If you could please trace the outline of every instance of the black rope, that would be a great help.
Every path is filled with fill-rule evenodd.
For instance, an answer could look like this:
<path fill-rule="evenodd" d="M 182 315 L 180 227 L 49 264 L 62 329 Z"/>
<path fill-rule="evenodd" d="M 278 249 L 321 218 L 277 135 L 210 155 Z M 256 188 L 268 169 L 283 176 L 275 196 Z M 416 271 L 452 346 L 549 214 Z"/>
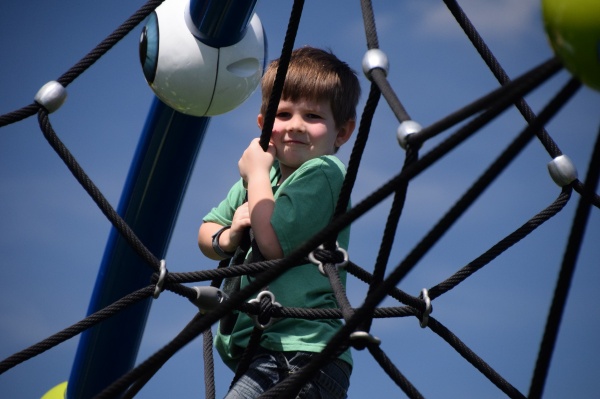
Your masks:
<path fill-rule="evenodd" d="M 274 266 L 282 262 L 282 258 L 275 260 L 268 260 L 230 266 L 223 268 L 203 270 L 191 272 L 169 273 L 170 281 L 181 284 L 182 283 L 188 283 L 204 281 L 209 281 L 213 279 L 220 279 L 245 275 L 253 275 L 265 271 Z M 307 257 L 301 257 L 289 265 L 292 267 L 308 263 Z"/>
<path fill-rule="evenodd" d="M 391 87 L 386 77 L 386 72 L 378 68 L 376 68 L 370 72 L 370 78 L 377 86 L 386 99 L 391 109 L 398 119 L 400 121 L 410 120 L 410 117 Z M 375 21 L 372 4 L 370 0 L 361 0 L 361 9 L 365 31 L 368 50 L 379 49 L 379 45 Z"/>
<path fill-rule="evenodd" d="M 541 399 L 550 364 L 551 359 L 558 334 L 577 260 L 589 218 L 591 204 L 582 197 L 579 201 L 564 256 L 558 280 L 555 289 L 552 303 L 547 320 L 543 338 L 541 343 L 528 397 L 532 399 Z M 600 131 L 599 131 L 592 156 L 589 163 L 585 185 L 586 189 L 593 193 L 597 189 L 600 176 Z"/>
<path fill-rule="evenodd" d="M 242 357 L 238 363 L 234 376 L 230 384 L 230 389 L 234 386 L 237 381 L 247 372 L 251 364 L 253 358 L 255 354 L 258 349 L 259 345 L 263 332 L 263 330 L 255 326 L 252 331 L 249 341 L 248 345 L 244 351 Z"/>
<path fill-rule="evenodd" d="M 91 197 L 100 209 L 113 225 L 126 240 L 130 245 L 155 271 L 159 271 L 160 262 L 145 246 L 139 239 L 127 224 L 114 209 L 98 188 L 84 171 L 71 153 L 58 137 L 53 129 L 48 117 L 48 113 L 44 108 L 40 108 L 38 114 L 38 118 L 41 129 L 45 137 L 51 146 L 63 161 L 76 179 Z"/>
<path fill-rule="evenodd" d="M 446 5 L 486 63 L 499 82 L 503 85 L 508 84 L 510 79 L 475 28 L 456 0 L 444 0 Z M 558 146 L 544 129 L 540 129 L 536 134 L 550 155 L 553 159 L 563 154 Z M 576 191 L 582 195 L 586 195 L 596 208 L 600 208 L 600 195 L 594 193 L 584 188 L 583 184 L 578 179 L 573 186 Z M 535 115 L 525 100 L 522 99 L 515 105 L 524 117 L 526 121 L 530 122 L 535 119 Z"/>
<path fill-rule="evenodd" d="M 203 337 L 203 349 L 204 371 L 205 393 L 205 399 L 216 399 L 216 392 L 214 368 L 213 347 L 213 337 L 212 330 L 209 328 L 204 332 Z"/>
<path fill-rule="evenodd" d="M 150 0 L 138 10 L 119 27 L 99 44 L 83 58 L 60 77 L 56 80 L 63 86 L 66 87 L 85 71 L 107 52 L 141 22 L 165 0 Z"/>
<path fill-rule="evenodd" d="M 324 271 L 328 278 L 338 305 L 342 312 L 343 317 L 347 320 L 347 319 L 351 318 L 354 312 L 348 299 L 344 285 L 341 280 L 339 273 L 339 271 L 335 265 L 331 263 L 326 263 L 323 267 Z"/>
<path fill-rule="evenodd" d="M 277 110 L 283 89 L 288 68 L 291 57 L 300 20 L 304 4 L 304 0 L 294 0 L 294 1 L 286 33 L 272 90 L 267 108 L 265 114 L 263 127 L 259 142 L 263 150 L 267 150 L 271 135 Z"/>
<path fill-rule="evenodd" d="M 375 49 L 379 48 L 379 44 L 377 36 L 377 32 L 373 10 L 372 4 L 370 0 L 361 0 L 361 10 L 363 18 L 363 25 L 364 25 L 368 49 Z"/>
<path fill-rule="evenodd" d="M 198 327 L 204 324 L 203 321 L 205 317 L 198 312 L 189 324 L 171 341 L 156 353 L 141 364 L 122 376 L 94 397 L 97 399 L 108 399 L 118 397 L 129 387 L 136 381 L 156 369 L 159 368 L 179 350 L 183 345 L 188 343 L 205 329 L 198 331 Z"/>
<path fill-rule="evenodd" d="M 474 202 L 520 152 L 533 136 L 534 132 L 550 120 L 571 97 L 579 87 L 577 81 L 570 81 L 549 103 L 532 124 L 528 125 L 520 135 L 507 148 L 474 184 L 438 222 L 430 232 L 418 243 L 401 264 L 402 273 L 401 280 L 428 251 Z"/>
<path fill-rule="evenodd" d="M 424 398 L 420 392 L 414 386 L 396 367 L 385 353 L 378 345 L 370 344 L 367 347 L 372 356 L 393 381 L 397 384 L 408 397 L 412 399 L 420 399 Z"/>
<path fill-rule="evenodd" d="M 154 286 L 150 285 L 132 293 L 118 300 L 71 326 L 43 340 L 38 343 L 7 358 L 0 362 L 0 375 L 17 365 L 38 355 L 62 343 L 99 323 L 131 305 L 147 298 L 154 292 Z"/>
<path fill-rule="evenodd" d="M 523 133 L 514 144 L 510 146 L 501 156 L 484 174 L 476 183 L 436 225 L 416 247 L 408 254 L 403 262 L 399 266 L 396 272 L 399 278 L 398 283 L 404 277 L 441 237 L 459 217 L 475 200 L 484 190 L 499 174 L 512 158 L 517 155 L 520 148 L 526 144 L 526 138 L 550 120 L 578 89 L 579 85 L 577 81 L 571 80 L 549 103 L 536 120 L 531 124 L 527 126 Z M 469 124 L 465 128 L 465 133 L 470 132 Z M 491 110 L 483 114 L 481 119 L 488 119 L 483 117 L 488 112 L 494 112 Z M 472 122 L 477 122 L 478 118 Z"/>
<path fill-rule="evenodd" d="M 383 281 L 394 241 L 396 232 L 405 202 L 408 188 L 408 181 L 402 183 L 395 194 L 385 227 L 379 250 L 373 270 L 373 275 L 367 294 L 368 295 Z M 407 150 L 404 167 L 413 163 L 418 159 L 418 151 L 411 146 Z M 368 317 L 363 324 L 361 329 L 369 333 L 372 323 L 372 318 Z"/>
<path fill-rule="evenodd" d="M 384 71 L 380 68 L 376 68 L 371 71 L 371 78 L 377 85 L 381 91 L 389 106 L 392 111 L 398 120 L 401 122 L 410 120 L 411 118 L 403 105 L 400 101 L 393 89 L 392 89 Z"/>
<path fill-rule="evenodd" d="M 328 319 L 342 319 L 344 316 L 340 308 L 309 308 L 283 307 L 274 307 L 263 315 L 278 318 L 295 318 L 311 320 Z M 374 318 L 383 318 L 406 317 L 414 314 L 414 307 L 404 306 L 402 307 L 381 307 L 374 310 Z M 243 305 L 238 309 L 250 315 L 258 315 L 260 311 L 257 306 L 249 305 Z M 350 312 L 353 313 L 357 310 L 351 307 Z"/>
<path fill-rule="evenodd" d="M 60 77 L 56 81 L 66 88 L 71 83 L 108 51 L 142 21 L 157 7 L 165 0 L 150 0 L 139 9 L 118 28 L 111 34 L 107 37 L 83 58 Z M 31 104 L 13 112 L 0 116 L 0 127 L 28 118 L 38 112 L 40 105 L 36 103 Z"/>
<path fill-rule="evenodd" d="M 469 348 L 464 343 L 442 324 L 430 315 L 428 323 L 428 327 L 442 338 L 462 356 L 509 397 L 515 399 L 525 399 L 525 396 L 501 376 L 482 359 Z"/>
<path fill-rule="evenodd" d="M 584 185 L 578 180 L 576 181 L 575 181 L 573 186 L 575 190 L 576 191 L 585 199 L 593 205 L 598 208 L 600 208 L 600 195 L 599 195 L 588 189 L 586 189 Z"/>
<path fill-rule="evenodd" d="M 333 218 L 338 217 L 346 212 L 357 176 L 361 161 L 369 136 L 372 120 L 380 98 L 380 90 L 372 83 L 370 90 L 361 118 L 358 131 L 349 160 L 345 178 L 341 188 Z M 333 238 L 324 246 L 328 249 L 335 249 L 335 239 Z"/>
<path fill-rule="evenodd" d="M 297 370 L 281 382 L 259 396 L 258 399 L 292 398 L 297 398 L 297 395 L 302 388 L 324 364 L 327 364 L 336 358 L 348 348 L 348 340 L 341 341 L 337 341 L 335 351 L 332 355 L 326 358 L 321 357 L 322 353 L 315 353 L 308 364 Z M 321 359 L 318 361 L 314 360 L 317 358 Z"/>
<path fill-rule="evenodd" d="M 427 140 L 483 110 L 503 99 L 511 99 L 516 102 L 525 95 L 546 81 L 555 74 L 562 69 L 562 65 L 557 58 L 552 58 L 543 63 L 503 86 L 478 99 L 434 123 L 424 128 L 419 132 L 412 134 L 407 137 L 407 143 L 415 146 L 419 146 Z"/>
<path fill-rule="evenodd" d="M 561 211 L 570 199 L 572 190 L 571 187 L 566 187 L 553 203 L 499 242 L 483 254 L 478 257 L 449 278 L 429 290 L 429 295 L 432 300 L 447 292 L 455 287 L 467 278 L 489 263 L 512 246 L 521 240 L 541 225 Z"/>
<path fill-rule="evenodd" d="M 386 294 L 399 301 L 412 307 L 417 309 L 424 310 L 425 308 L 423 301 L 418 298 L 408 294 L 396 287 L 392 287 L 392 289 Z M 374 287 L 379 286 L 371 284 L 374 276 L 359 266 L 350 261 L 346 268 L 349 274 L 350 273 L 362 281 L 373 286 Z"/>
<path fill-rule="evenodd" d="M 40 105 L 35 102 L 18 110 L 0 116 L 0 127 L 2 127 L 25 119 L 31 116 L 36 114 L 40 108 Z"/>

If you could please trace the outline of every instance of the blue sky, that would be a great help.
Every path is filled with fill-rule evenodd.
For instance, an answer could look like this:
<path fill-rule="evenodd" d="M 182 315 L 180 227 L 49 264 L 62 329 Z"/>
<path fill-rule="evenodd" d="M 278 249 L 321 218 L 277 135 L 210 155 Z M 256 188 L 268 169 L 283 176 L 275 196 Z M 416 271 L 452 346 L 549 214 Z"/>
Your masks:
<path fill-rule="evenodd" d="M 3 288 L 0 293 L 0 355 L 3 359 L 84 318 L 111 226 L 40 134 L 36 117 L 0 129 L 0 250 Z M 561 213 L 455 289 L 434 301 L 434 316 L 523 393 L 527 393 L 561 261 L 578 198 L 576 194 Z M 402 1 L 373 1 L 380 46 L 390 59 L 389 81 L 413 119 L 426 126 L 497 87 L 497 83 L 440 0 Z M 143 76 L 138 57 L 139 26 L 69 87 L 65 105 L 50 117 L 55 130 L 112 205 L 116 208 L 153 96 Z M 28 105 L 41 85 L 60 76 L 142 5 L 142 0 L 90 2 L 58 0 L 26 7 L 22 1 L 5 0 L 0 15 L 0 115 Z M 560 194 L 545 168 L 551 158 L 535 140 L 513 163 L 398 286 L 413 295 L 444 280 L 551 203 Z M 198 252 L 195 234 L 204 214 L 224 196 L 229 186 L 238 178 L 237 160 L 251 139 L 260 135 L 255 123 L 260 101 L 257 91 L 244 104 L 229 113 L 212 119 L 185 196 L 166 259 L 170 271 L 192 271 L 216 267 Z M 389 267 L 397 265 L 526 124 L 513 108 L 412 181 Z M 596 359 L 599 354 L 600 310 L 590 302 L 599 279 L 600 211 L 593 209 L 571 290 L 545 390 L 545 398 L 590 397 L 599 390 Z M 420 328 L 416 318 L 376 320 L 371 332 L 382 340 L 382 349 L 426 398 L 465 397 L 500 398 L 505 396 L 434 333 Z M 543 31 L 540 4 L 537 0 L 464 0 L 460 3 L 511 78 L 548 59 L 552 54 Z M 295 45 L 327 46 L 359 72 L 366 44 L 359 1 L 308 1 Z M 599 124 L 600 94 L 584 87 L 546 127 L 563 152 L 573 160 L 583 180 Z M 398 122 L 383 100 L 378 107 L 353 196 L 354 204 L 398 173 L 405 157 L 394 136 Z M 0 375 L 1 398 L 37 398 L 69 376 L 77 343 L 77 337 Z M 174 356 L 138 396 L 143 398 L 204 396 L 200 339 L 196 340 Z M 194 316 L 195 308 L 176 295 L 165 293 L 153 304 L 139 355 L 140 362 L 162 347 Z M 373 209 L 353 225 L 349 255 L 354 262 L 372 271 L 390 200 Z M 349 398 L 404 396 L 367 353 L 354 351 L 355 363 Z M 269 39 L 269 60 L 279 55 L 293 1 L 259 0 L 256 10 Z M 535 112 L 539 111 L 570 77 L 563 71 L 526 98 Z M 350 302 L 359 307 L 367 291 L 364 285 L 350 277 L 348 287 Z M 217 397 L 224 395 L 232 375 L 217 359 Z M 359 114 L 367 97 L 369 82 L 360 74 L 363 91 Z M 340 150 L 339 157 L 347 163 L 352 141 Z M 431 149 L 444 135 L 423 145 L 422 154 Z"/>

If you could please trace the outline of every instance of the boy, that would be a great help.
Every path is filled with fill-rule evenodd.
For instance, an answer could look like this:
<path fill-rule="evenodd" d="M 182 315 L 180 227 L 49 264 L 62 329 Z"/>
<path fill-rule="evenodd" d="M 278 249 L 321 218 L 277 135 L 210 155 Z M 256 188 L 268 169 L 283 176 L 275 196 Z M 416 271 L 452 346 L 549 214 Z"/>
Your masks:
<path fill-rule="evenodd" d="M 345 167 L 333 154 L 350 138 L 356 123 L 356 107 L 361 90 L 355 72 L 331 53 L 311 47 L 302 47 L 292 53 L 280 102 L 278 106 L 268 150 L 264 152 L 255 138 L 238 161 L 241 180 L 232 187 L 227 197 L 205 217 L 199 231 L 198 242 L 203 255 L 215 260 L 231 257 L 238 246 L 246 229 L 251 226 L 258 249 L 266 260 L 282 258 L 326 226 L 332 218 L 345 174 Z M 238 379 L 227 395 L 227 399 L 256 397 L 308 362 L 313 353 L 320 352 L 342 324 L 340 320 L 280 319 L 263 331 L 259 349 L 246 373 Z M 313 308 L 335 308 L 337 303 L 328 280 L 313 263 L 291 268 L 270 284 L 268 288 L 282 306 Z M 328 365 L 300 391 L 299 398 L 345 398 L 352 366 L 350 350 Z M 254 323 L 245 313 L 239 313 L 234 325 L 228 326 L 222 320 L 215 342 L 216 348 L 226 364 L 234 370 L 248 342 Z M 268 66 L 262 81 L 262 106 L 257 121 L 261 130 L 278 65 L 277 59 Z M 339 246 L 348 249 L 349 227 L 338 235 Z M 243 276 L 240 283 L 243 287 L 251 277 Z M 341 278 L 345 282 L 345 271 Z"/>

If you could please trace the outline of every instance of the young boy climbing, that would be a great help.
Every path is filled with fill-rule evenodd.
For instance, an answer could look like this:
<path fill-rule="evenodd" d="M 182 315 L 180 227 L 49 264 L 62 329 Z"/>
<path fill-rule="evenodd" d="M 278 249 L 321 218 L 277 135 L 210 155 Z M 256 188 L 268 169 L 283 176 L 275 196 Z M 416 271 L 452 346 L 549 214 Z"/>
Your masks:
<path fill-rule="evenodd" d="M 337 149 L 348 141 L 355 127 L 357 102 L 360 95 L 360 86 L 354 71 L 330 52 L 310 47 L 302 47 L 292 53 L 281 98 L 277 110 L 268 151 L 263 150 L 255 138 L 247 148 L 238 163 L 241 178 L 230 190 L 226 198 L 205 216 L 199 230 L 198 243 L 203 254 L 212 259 L 224 259 L 232 256 L 247 229 L 251 226 L 256 245 L 265 259 L 278 259 L 287 255 L 331 222 L 345 174 L 345 167 L 335 155 Z M 255 398 L 310 361 L 312 355 L 321 351 L 341 326 L 341 321 L 336 319 L 314 320 L 283 318 L 270 325 L 261 336 L 260 347 L 246 372 L 233 384 L 226 399 Z M 336 308 L 337 303 L 328 279 L 322 275 L 314 264 L 310 263 L 289 269 L 267 287 L 283 307 Z M 347 350 L 320 371 L 301 391 L 299 398 L 345 398 L 352 368 L 351 353 Z M 215 344 L 224 362 L 234 371 L 248 343 L 255 322 L 241 311 L 232 322 L 221 321 Z M 262 80 L 262 103 L 257 122 L 261 130 L 278 65 L 277 59 L 268 66 Z M 340 247 L 347 249 L 349 240 L 349 227 L 337 236 Z M 242 276 L 241 287 L 245 286 L 252 277 Z M 340 277 L 345 284 L 345 271 Z"/>

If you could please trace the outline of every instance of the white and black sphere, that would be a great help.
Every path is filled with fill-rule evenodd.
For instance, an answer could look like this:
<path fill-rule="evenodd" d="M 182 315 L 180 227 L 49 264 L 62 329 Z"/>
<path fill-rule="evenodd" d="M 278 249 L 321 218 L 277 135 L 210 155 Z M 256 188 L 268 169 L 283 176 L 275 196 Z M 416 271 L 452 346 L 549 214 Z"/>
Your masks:
<path fill-rule="evenodd" d="M 266 56 L 266 43 L 262 25 L 257 15 L 253 14 L 245 35 L 239 42 L 227 47 L 214 48 L 203 43 L 192 34 L 186 23 L 186 8 L 189 4 L 187 0 L 167 0 L 150 15 L 141 35 L 140 42 L 140 58 L 146 80 L 158 98 L 177 111 L 194 116 L 212 116 L 222 114 L 232 110 L 245 101 L 257 87 L 264 71 Z"/>

